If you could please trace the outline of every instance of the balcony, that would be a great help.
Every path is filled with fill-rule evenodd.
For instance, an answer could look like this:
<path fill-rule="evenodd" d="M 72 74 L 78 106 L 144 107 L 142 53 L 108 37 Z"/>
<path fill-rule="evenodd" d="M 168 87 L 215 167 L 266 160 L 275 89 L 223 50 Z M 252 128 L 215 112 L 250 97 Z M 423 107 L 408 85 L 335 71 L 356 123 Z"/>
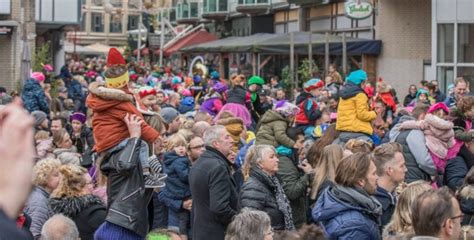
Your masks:
<path fill-rule="evenodd" d="M 202 10 L 202 3 L 203 2 L 194 0 L 194 1 L 189 0 L 186 2 L 182 2 L 177 4 L 176 9 L 176 22 L 179 24 L 195 24 L 199 22 L 200 22 L 201 18 Z"/>
<path fill-rule="evenodd" d="M 81 0 L 35 0 L 36 5 L 35 10 L 35 19 L 37 28 L 46 30 L 53 29 L 58 29 L 67 26 L 72 26 L 80 24 L 81 11 Z"/>
<path fill-rule="evenodd" d="M 265 13 L 270 10 L 271 6 L 271 0 L 238 0 L 236 8 L 236 11 L 241 13 L 254 15 L 257 14 L 261 14 Z"/>
<path fill-rule="evenodd" d="M 229 0 L 204 0 L 203 3 L 202 17 L 206 19 L 217 20 L 222 20 L 226 18 L 228 16 L 229 12 Z"/>

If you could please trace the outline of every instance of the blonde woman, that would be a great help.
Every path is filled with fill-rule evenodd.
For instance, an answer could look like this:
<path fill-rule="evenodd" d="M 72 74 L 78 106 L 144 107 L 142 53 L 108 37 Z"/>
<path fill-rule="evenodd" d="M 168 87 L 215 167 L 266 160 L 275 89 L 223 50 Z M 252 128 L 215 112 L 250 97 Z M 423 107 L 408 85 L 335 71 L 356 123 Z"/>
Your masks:
<path fill-rule="evenodd" d="M 285 194 L 281 184 L 276 176 L 278 169 L 278 160 L 276 152 L 273 146 L 269 145 L 254 145 L 248 150 L 243 169 L 243 173 L 247 180 L 242 186 L 240 195 L 241 207 L 246 207 L 266 212 L 270 217 L 273 229 L 278 230 L 295 230 L 291 208 L 289 201 Z"/>
<path fill-rule="evenodd" d="M 383 232 L 383 239 L 399 239 L 408 238 L 415 233 L 412 226 L 411 217 L 411 205 L 419 195 L 428 190 L 431 189 L 431 185 L 427 182 L 423 181 L 416 181 L 407 185 L 407 186 L 401 193 L 398 198 L 396 206 L 395 211 L 390 222 L 388 223 Z"/>
<path fill-rule="evenodd" d="M 93 239 L 93 234 L 105 220 L 106 214 L 106 210 L 102 200 L 92 194 L 93 186 L 92 180 L 86 169 L 76 165 L 68 164 L 60 167 L 61 180 L 58 187 L 52 194 L 49 203 L 50 210 L 54 214 L 62 214 L 70 218 L 76 223 L 82 240 Z"/>
<path fill-rule="evenodd" d="M 59 183 L 60 178 L 59 169 L 61 162 L 56 159 L 51 158 L 38 161 L 33 168 L 33 181 L 34 187 L 26 203 L 25 213 L 29 215 L 32 219 L 30 230 L 35 238 L 40 237 L 43 224 L 48 220 L 50 216 L 48 208 L 48 200 L 52 191 L 56 189 Z"/>
<path fill-rule="evenodd" d="M 343 148 L 339 145 L 333 144 L 327 146 L 323 148 L 320 159 L 316 162 L 314 178 L 313 183 L 311 189 L 311 201 L 315 202 L 323 191 L 328 187 L 334 185 L 335 173 L 337 167 L 339 163 L 343 157 Z"/>

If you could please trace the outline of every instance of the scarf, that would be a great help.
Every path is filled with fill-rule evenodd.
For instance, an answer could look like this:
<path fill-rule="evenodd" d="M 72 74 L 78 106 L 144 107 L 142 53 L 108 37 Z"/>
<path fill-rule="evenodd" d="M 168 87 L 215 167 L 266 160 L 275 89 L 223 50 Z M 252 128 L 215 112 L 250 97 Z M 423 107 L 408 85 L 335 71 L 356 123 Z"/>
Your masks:
<path fill-rule="evenodd" d="M 270 178 L 273 183 L 275 186 L 275 195 L 278 207 L 278 209 L 282 212 L 284 216 L 285 226 L 285 230 L 295 230 L 295 228 L 292 217 L 292 212 L 289 201 L 285 194 L 283 189 L 279 181 L 276 176 L 271 176 Z"/>

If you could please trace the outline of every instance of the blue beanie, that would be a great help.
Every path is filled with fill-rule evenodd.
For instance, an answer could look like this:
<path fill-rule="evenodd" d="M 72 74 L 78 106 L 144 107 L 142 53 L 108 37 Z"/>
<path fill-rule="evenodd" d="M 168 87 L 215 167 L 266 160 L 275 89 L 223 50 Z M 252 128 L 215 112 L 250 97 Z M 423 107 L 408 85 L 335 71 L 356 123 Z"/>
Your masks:
<path fill-rule="evenodd" d="M 350 82 L 357 85 L 360 85 L 363 81 L 367 80 L 367 73 L 363 70 L 358 70 L 351 72 L 347 78 L 346 77 L 346 81 Z"/>
<path fill-rule="evenodd" d="M 212 79 L 219 79 L 220 77 L 218 72 L 216 71 L 212 71 L 211 74 L 210 73 Z"/>
<path fill-rule="evenodd" d="M 201 83 L 202 79 L 200 75 L 197 74 L 193 76 L 193 80 L 194 84 L 198 84 Z"/>
<path fill-rule="evenodd" d="M 181 100 L 181 104 L 184 105 L 189 106 L 193 106 L 194 104 L 194 98 L 190 96 L 186 97 Z"/>

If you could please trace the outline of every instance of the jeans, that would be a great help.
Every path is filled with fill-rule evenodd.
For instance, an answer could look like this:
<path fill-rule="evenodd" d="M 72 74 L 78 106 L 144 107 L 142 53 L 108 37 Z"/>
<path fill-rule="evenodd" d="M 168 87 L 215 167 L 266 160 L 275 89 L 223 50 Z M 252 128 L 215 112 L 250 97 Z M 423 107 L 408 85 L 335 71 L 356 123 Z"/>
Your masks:
<path fill-rule="evenodd" d="M 145 141 L 141 141 L 140 145 L 139 154 L 139 159 L 142 166 L 142 168 L 149 168 L 150 166 L 148 161 L 149 151 L 148 145 Z M 128 138 L 126 139 L 125 139 L 121 142 L 109 150 L 108 151 L 109 153 L 115 151 L 123 149 L 127 144 L 130 139 Z"/>
<path fill-rule="evenodd" d="M 153 195 L 154 214 L 153 215 L 153 229 L 158 229 L 167 228 L 168 226 L 168 207 L 158 199 L 158 193 L 154 192 Z"/>

